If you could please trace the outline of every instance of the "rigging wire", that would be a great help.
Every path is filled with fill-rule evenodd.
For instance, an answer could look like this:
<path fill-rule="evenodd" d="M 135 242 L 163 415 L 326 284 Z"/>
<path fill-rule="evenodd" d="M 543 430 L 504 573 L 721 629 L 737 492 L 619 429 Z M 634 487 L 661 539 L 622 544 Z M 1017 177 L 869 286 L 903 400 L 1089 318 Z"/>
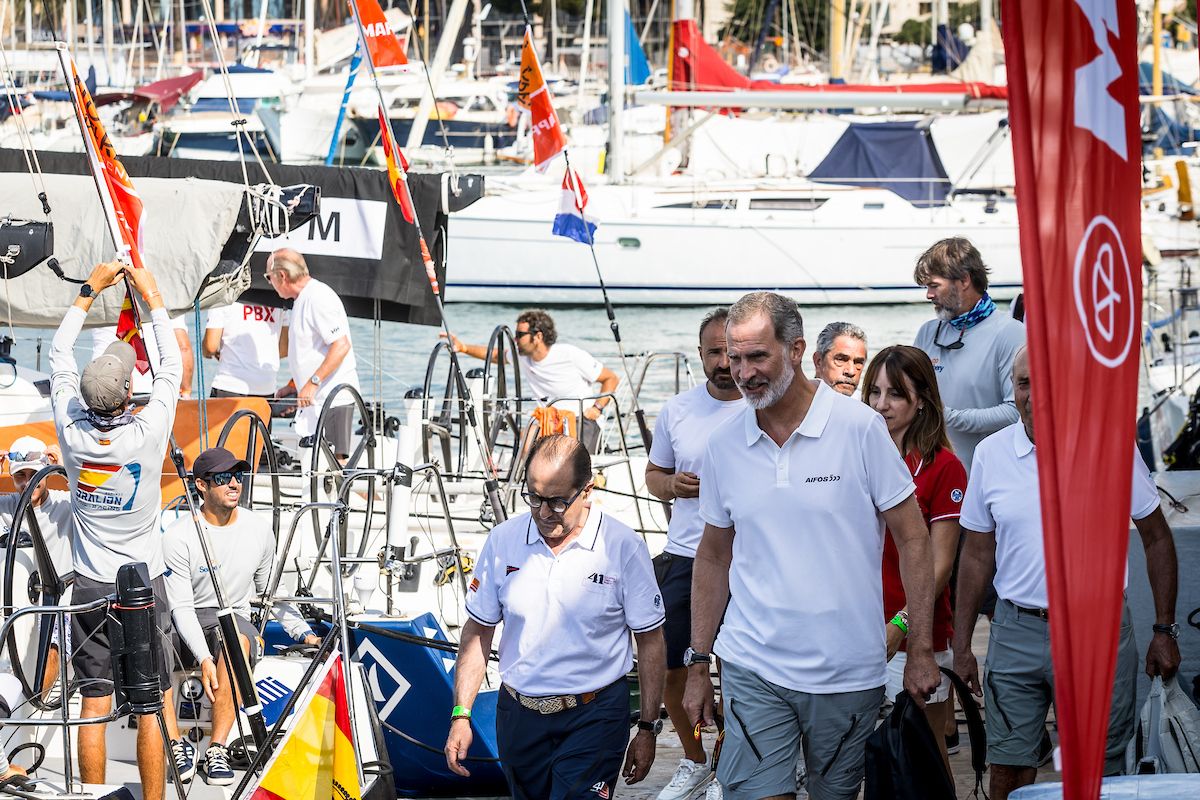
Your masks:
<path fill-rule="evenodd" d="M 451 188 L 456 196 L 460 193 L 459 184 L 459 177 L 454 163 L 453 148 L 448 139 L 448 134 L 437 99 L 430 73 L 430 65 L 427 61 L 423 63 L 426 81 L 433 103 L 433 109 L 443 143 L 443 149 L 451 176 Z M 413 0 L 406 0 L 409 11 L 410 22 L 409 29 L 411 34 L 413 28 L 413 22 L 416 18 Z M 422 20 L 424 24 L 428 25 L 429 20 Z M 387 114 L 386 107 L 383 114 Z M 410 37 L 406 37 L 406 42 Z"/>

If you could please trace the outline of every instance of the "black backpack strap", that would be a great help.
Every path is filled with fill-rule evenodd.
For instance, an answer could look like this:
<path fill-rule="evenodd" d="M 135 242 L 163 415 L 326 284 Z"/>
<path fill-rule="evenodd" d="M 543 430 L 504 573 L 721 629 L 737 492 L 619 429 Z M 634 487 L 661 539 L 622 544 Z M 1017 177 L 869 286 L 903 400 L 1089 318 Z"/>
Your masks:
<path fill-rule="evenodd" d="M 948 677 L 957 695 L 967 721 L 968 734 L 971 750 L 971 762 L 976 779 L 975 795 L 982 791 L 984 774 L 987 768 L 986 753 L 987 745 L 985 724 L 975 697 L 963 679 L 953 670 L 943 667 L 938 668 Z"/>

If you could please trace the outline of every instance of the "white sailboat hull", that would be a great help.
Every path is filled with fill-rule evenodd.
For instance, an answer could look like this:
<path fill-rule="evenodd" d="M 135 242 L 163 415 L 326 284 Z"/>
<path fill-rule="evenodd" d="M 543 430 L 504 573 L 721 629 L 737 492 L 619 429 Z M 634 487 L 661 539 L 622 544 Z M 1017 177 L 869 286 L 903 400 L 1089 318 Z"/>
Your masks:
<path fill-rule="evenodd" d="M 941 208 L 918 208 L 887 190 L 792 183 L 788 186 L 690 187 L 684 189 L 598 186 L 589 190 L 588 210 L 597 217 L 596 254 L 612 300 L 626 304 L 679 305 L 726 303 L 757 288 L 775 290 L 811 305 L 924 301 L 924 289 L 913 284 L 912 269 L 919 255 L 938 239 L 965 235 L 977 245 L 991 270 L 992 294 L 999 298 L 1014 296 L 1022 284 L 1015 204 L 1002 198 L 989 213 L 983 198 L 971 197 Z M 550 233 L 562 194 L 557 190 L 485 198 L 455 215 L 448 258 L 447 299 L 453 301 L 531 304 L 601 304 L 602 300 L 588 247 Z"/>

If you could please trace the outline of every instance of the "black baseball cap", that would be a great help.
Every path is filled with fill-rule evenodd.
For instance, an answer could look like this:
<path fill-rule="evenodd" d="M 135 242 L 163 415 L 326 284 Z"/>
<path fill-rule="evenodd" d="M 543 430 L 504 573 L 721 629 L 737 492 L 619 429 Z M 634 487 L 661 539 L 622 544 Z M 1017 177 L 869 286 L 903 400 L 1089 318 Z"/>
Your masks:
<path fill-rule="evenodd" d="M 222 472 L 250 471 L 251 467 L 247 461 L 239 458 L 225 448 L 217 447 L 203 451 L 194 461 L 192 471 L 195 478 L 207 480 L 211 475 Z"/>

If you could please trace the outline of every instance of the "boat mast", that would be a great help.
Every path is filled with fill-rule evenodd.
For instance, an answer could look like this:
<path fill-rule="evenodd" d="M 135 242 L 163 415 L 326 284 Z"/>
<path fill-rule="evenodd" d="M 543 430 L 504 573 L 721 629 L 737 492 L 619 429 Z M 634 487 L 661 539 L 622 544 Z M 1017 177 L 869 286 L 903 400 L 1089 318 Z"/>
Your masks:
<path fill-rule="evenodd" d="M 830 63 L 829 77 L 831 82 L 835 80 L 844 78 L 843 48 L 845 40 L 846 22 L 846 0 L 831 0 L 830 11 L 830 22 L 827 39 L 828 43 Z"/>
<path fill-rule="evenodd" d="M 441 32 L 432 63 L 426 59 L 424 65 L 427 71 L 429 94 L 423 93 L 416 114 L 413 119 L 405 147 L 410 150 L 421 146 L 429 118 L 436 102 L 435 92 L 442 76 L 448 67 L 453 50 L 458 41 L 459 32 L 468 7 L 469 0 L 454 0 L 447 15 L 445 29 Z M 424 22 L 427 37 L 428 35 L 428 18 Z"/>
<path fill-rule="evenodd" d="M 304 53 L 305 67 L 304 72 L 306 79 L 312 78 L 315 72 L 315 42 L 316 20 L 315 6 L 316 0 L 305 0 L 304 41 Z"/>
<path fill-rule="evenodd" d="M 1161 98 L 1163 94 L 1162 54 L 1161 56 L 1163 35 L 1162 18 L 1160 0 L 1154 0 L 1152 12 L 1152 95 L 1156 98 Z"/>
<path fill-rule="evenodd" d="M 617 185 L 624 182 L 623 149 L 622 145 L 623 131 L 623 111 L 625 96 L 625 0 L 609 0 L 608 8 L 609 80 L 609 97 L 607 170 L 610 184 Z"/>

